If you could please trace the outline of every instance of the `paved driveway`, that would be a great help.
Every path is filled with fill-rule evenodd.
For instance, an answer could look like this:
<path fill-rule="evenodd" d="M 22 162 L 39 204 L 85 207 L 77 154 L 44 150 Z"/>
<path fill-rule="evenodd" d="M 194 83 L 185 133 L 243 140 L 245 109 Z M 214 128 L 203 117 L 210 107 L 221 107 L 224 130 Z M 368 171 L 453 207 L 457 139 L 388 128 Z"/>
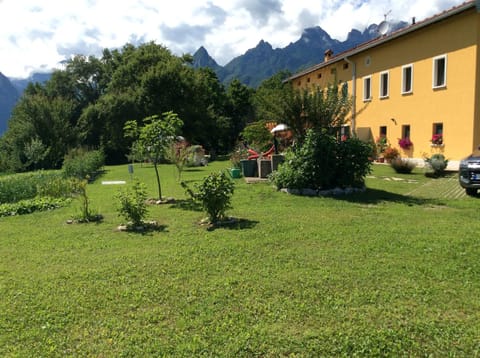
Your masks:
<path fill-rule="evenodd" d="M 457 173 L 453 174 L 450 174 L 445 177 L 441 178 L 433 179 L 428 181 L 424 184 L 407 193 L 407 195 L 428 198 L 436 198 L 457 199 L 461 198 L 466 197 L 465 190 L 459 185 L 458 180 L 458 174 Z"/>

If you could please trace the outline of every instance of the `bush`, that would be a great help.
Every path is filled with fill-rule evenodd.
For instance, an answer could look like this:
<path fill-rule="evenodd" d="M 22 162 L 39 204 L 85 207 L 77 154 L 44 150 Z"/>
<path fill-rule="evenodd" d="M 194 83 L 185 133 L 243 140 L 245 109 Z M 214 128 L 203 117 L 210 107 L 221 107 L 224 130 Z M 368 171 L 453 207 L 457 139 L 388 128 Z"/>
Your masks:
<path fill-rule="evenodd" d="M 46 197 L 52 197 L 56 198 L 65 197 L 69 197 L 73 195 L 75 191 L 75 184 L 73 180 L 69 178 L 64 178 L 60 171 L 56 176 L 52 176 L 52 177 L 37 184 L 37 196 Z"/>
<path fill-rule="evenodd" d="M 103 167 L 105 158 L 103 152 L 99 150 L 88 151 L 81 148 L 76 149 L 72 150 L 65 156 L 62 168 L 63 172 L 66 177 L 75 177 L 79 179 L 84 179 L 88 177 L 86 176 L 92 177 Z"/>
<path fill-rule="evenodd" d="M 58 197 L 69 196 L 64 194 L 69 189 L 56 190 L 54 186 L 58 186 L 60 182 L 64 185 L 62 178 L 60 172 L 52 171 L 36 171 L 36 172 L 8 175 L 0 177 L 0 203 L 13 203 L 22 200 L 35 198 L 38 195 L 45 196 Z"/>
<path fill-rule="evenodd" d="M 369 159 L 371 150 L 369 144 L 362 141 L 356 138 L 349 138 L 347 141 L 336 142 L 336 160 L 333 162 L 335 166 L 335 173 L 334 180 L 330 187 L 330 188 L 337 187 L 360 187 L 364 185 L 364 180 L 367 174 L 371 173 L 371 162 Z"/>
<path fill-rule="evenodd" d="M 60 198 L 42 197 L 44 198 L 38 198 L 21 200 L 15 203 L 10 203 L 0 204 L 0 217 L 5 216 L 11 216 L 28 214 L 32 213 L 36 211 L 41 211 L 52 210 L 66 205 L 70 199 Z"/>
<path fill-rule="evenodd" d="M 80 222 L 87 222 L 98 221 L 101 217 L 101 216 L 93 212 L 90 207 L 90 201 L 87 194 L 87 187 L 88 183 L 87 179 L 80 180 L 75 178 L 70 181 L 72 185 L 74 194 L 76 194 L 80 200 L 81 204 L 80 214 L 78 220 Z"/>
<path fill-rule="evenodd" d="M 195 185 L 197 192 L 194 192 L 182 181 L 182 187 L 186 188 L 187 194 L 191 196 L 193 200 L 198 201 L 206 212 L 208 216 L 209 221 L 214 224 L 216 223 L 225 217 L 225 213 L 227 209 L 231 208 L 230 202 L 234 191 L 234 183 L 226 176 L 225 172 L 221 172 L 217 173 L 213 173 L 204 178 L 203 183 Z"/>
<path fill-rule="evenodd" d="M 396 158 L 400 156 L 399 150 L 390 146 L 386 148 L 383 155 L 386 160 L 390 162 L 391 161 Z"/>
<path fill-rule="evenodd" d="M 430 170 L 425 174 L 437 177 L 438 177 L 443 175 L 448 164 L 448 160 L 446 160 L 443 154 L 435 154 L 429 158 L 425 158 L 426 168 Z"/>
<path fill-rule="evenodd" d="M 350 138 L 344 141 L 337 141 L 334 137 L 321 132 L 316 132 L 309 130 L 306 135 L 304 143 L 298 148 L 287 152 L 285 161 L 271 177 L 271 179 L 277 188 L 303 189 L 305 188 L 318 190 L 332 189 L 336 187 L 355 187 L 363 185 L 365 176 L 371 171 L 371 163 L 369 159 L 371 155 L 371 146 L 355 138 Z"/>
<path fill-rule="evenodd" d="M 240 135 L 240 137 L 247 142 L 250 147 L 255 148 L 259 152 L 266 151 L 271 147 L 273 140 L 273 136 L 267 128 L 266 121 L 261 120 L 249 124 L 244 128 Z"/>
<path fill-rule="evenodd" d="M 120 202 L 120 206 L 118 210 L 120 216 L 127 220 L 127 225 L 131 225 L 136 226 L 142 225 L 148 211 L 146 202 L 147 194 L 145 185 L 137 180 L 135 180 L 131 188 L 128 187 L 124 190 L 117 193 L 116 197 Z"/>
<path fill-rule="evenodd" d="M 395 157 L 397 158 L 392 159 L 390 164 L 392 168 L 397 172 L 395 173 L 407 174 L 411 173 L 414 168 L 416 167 L 416 163 L 408 159 L 404 159 L 399 157 Z"/>

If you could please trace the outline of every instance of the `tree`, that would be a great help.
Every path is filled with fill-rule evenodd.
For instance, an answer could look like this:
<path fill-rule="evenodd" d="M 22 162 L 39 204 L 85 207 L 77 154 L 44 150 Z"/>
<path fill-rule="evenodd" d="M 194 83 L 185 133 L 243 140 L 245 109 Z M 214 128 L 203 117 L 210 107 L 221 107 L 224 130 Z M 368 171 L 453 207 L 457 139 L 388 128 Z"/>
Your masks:
<path fill-rule="evenodd" d="M 158 170 L 158 164 L 164 155 L 168 146 L 176 137 L 177 133 L 183 125 L 183 122 L 176 113 L 170 111 L 162 114 L 162 116 L 155 115 L 147 117 L 143 120 L 144 126 L 140 128 L 139 137 L 139 142 L 144 149 L 149 153 L 153 162 L 156 175 L 158 190 L 158 199 L 162 201 L 162 194 L 160 178 Z"/>
<path fill-rule="evenodd" d="M 184 140 L 173 140 L 169 145 L 165 153 L 168 160 L 174 164 L 177 170 L 178 177 L 177 180 L 180 181 L 183 170 L 185 166 L 188 162 L 189 158 L 192 153 L 192 147 Z"/>
<path fill-rule="evenodd" d="M 279 74 L 260 86 L 255 97 L 257 111 L 268 119 L 288 124 L 293 132 L 294 136 L 297 141 L 302 142 L 308 129 L 312 129 L 319 132 L 325 128 L 327 133 L 331 134 L 339 127 L 345 123 L 347 115 L 351 108 L 352 100 L 347 91 L 346 84 L 332 83 L 325 88 L 315 87 L 300 89 L 295 89 L 290 82 L 285 83 L 281 82 L 282 74 Z"/>
<path fill-rule="evenodd" d="M 228 101 L 227 110 L 227 116 L 231 118 L 231 126 L 229 136 L 229 144 L 230 148 L 233 146 L 240 133 L 244 128 L 246 124 L 252 122 L 254 117 L 253 94 L 253 90 L 244 85 L 237 79 L 234 79 L 229 85 L 227 89 L 227 97 Z"/>

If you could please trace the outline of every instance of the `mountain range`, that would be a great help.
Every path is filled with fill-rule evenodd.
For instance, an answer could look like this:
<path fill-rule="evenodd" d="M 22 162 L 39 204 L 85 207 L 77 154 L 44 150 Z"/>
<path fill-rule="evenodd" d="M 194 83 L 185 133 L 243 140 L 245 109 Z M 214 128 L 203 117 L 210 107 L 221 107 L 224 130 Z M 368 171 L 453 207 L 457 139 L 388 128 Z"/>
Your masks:
<path fill-rule="evenodd" d="M 283 70 L 289 71 L 293 73 L 319 63 L 323 61 L 324 52 L 330 48 L 335 55 L 379 36 L 378 25 L 372 24 L 362 32 L 352 28 L 344 42 L 334 39 L 320 27 L 306 28 L 299 39 L 283 48 L 274 48 L 268 42 L 261 40 L 256 47 L 248 50 L 243 54 L 233 59 L 224 66 L 219 65 L 208 53 L 202 45 L 193 55 L 193 68 L 199 68 L 206 67 L 210 68 L 215 72 L 222 83 L 227 84 L 236 78 L 246 85 L 255 88 L 264 80 Z M 35 73 L 27 79 L 9 79 L 0 72 L 0 135 L 6 130 L 8 121 L 13 108 L 29 82 L 44 82 L 49 79 L 51 74 L 47 73 Z M 390 31 L 395 31 L 407 25 L 406 22 L 390 23 Z"/>
<path fill-rule="evenodd" d="M 287 70 L 293 73 L 322 62 L 325 50 L 330 49 L 336 54 L 340 53 L 379 36 L 378 25 L 372 24 L 362 32 L 352 28 L 344 42 L 334 39 L 320 27 L 306 28 L 299 39 L 283 48 L 274 48 L 267 42 L 261 40 L 256 47 L 248 50 L 242 55 L 235 58 L 224 66 L 220 66 L 208 53 L 204 47 L 200 47 L 193 55 L 193 67 L 208 67 L 214 70 L 221 82 L 225 84 L 236 78 L 248 86 L 256 88 L 263 80 L 272 76 L 282 70 Z M 390 31 L 395 31 L 406 26 L 406 22 L 390 23 Z"/>
<path fill-rule="evenodd" d="M 7 77 L 0 72 L 0 134 L 4 132 L 7 128 L 7 123 L 10 116 L 13 108 L 19 97 L 19 93 Z"/>

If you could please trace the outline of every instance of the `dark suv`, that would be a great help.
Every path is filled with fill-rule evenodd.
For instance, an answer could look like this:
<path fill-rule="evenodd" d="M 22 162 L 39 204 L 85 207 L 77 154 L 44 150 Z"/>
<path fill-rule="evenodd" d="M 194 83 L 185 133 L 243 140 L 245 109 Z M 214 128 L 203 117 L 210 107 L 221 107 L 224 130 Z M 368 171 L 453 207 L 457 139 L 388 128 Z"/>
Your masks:
<path fill-rule="evenodd" d="M 460 164 L 459 171 L 459 182 L 462 187 L 465 188 L 467 195 L 476 195 L 477 191 L 480 187 L 480 148 L 473 152 L 469 157 L 462 160 Z"/>

